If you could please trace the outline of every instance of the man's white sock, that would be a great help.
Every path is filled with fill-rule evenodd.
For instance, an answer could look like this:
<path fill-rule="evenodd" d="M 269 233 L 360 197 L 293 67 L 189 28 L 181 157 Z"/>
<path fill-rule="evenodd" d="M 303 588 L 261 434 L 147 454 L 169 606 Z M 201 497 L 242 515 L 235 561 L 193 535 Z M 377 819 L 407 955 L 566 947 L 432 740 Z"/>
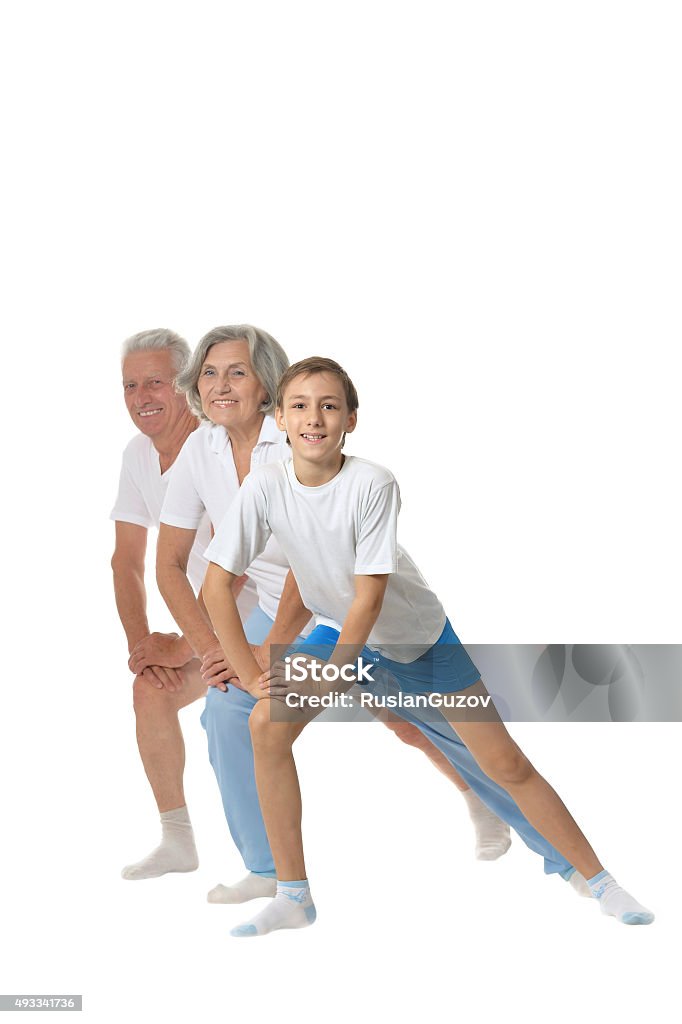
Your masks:
<path fill-rule="evenodd" d="M 605 869 L 592 878 L 587 880 L 593 895 L 599 902 L 602 912 L 608 915 L 616 917 L 620 922 L 630 925 L 647 925 L 653 922 L 655 914 L 637 902 L 632 896 L 619 886 L 615 880 Z"/>
<path fill-rule="evenodd" d="M 266 934 L 275 930 L 307 927 L 316 920 L 316 911 L 311 896 L 307 879 L 294 881 L 277 882 L 276 896 L 266 908 L 249 921 L 232 929 L 230 935 L 237 937 L 247 937 Z"/>
<path fill-rule="evenodd" d="M 220 884 L 210 890 L 207 896 L 208 903 L 218 904 L 238 904 L 262 897 L 268 897 L 273 898 L 276 894 L 277 883 L 276 878 L 268 877 L 250 872 L 246 877 L 231 886 L 227 886 Z"/>
<path fill-rule="evenodd" d="M 470 817 L 474 825 L 476 837 L 476 855 L 477 859 L 488 861 L 497 859 L 505 854 L 511 845 L 510 829 L 508 824 L 500 819 L 497 815 L 486 806 L 472 789 L 468 789 L 461 793 L 467 804 Z"/>
<path fill-rule="evenodd" d="M 124 867 L 121 873 L 124 879 L 135 880 L 157 877 L 170 872 L 187 872 L 195 870 L 198 866 L 198 857 L 192 827 L 186 805 L 173 810 L 161 813 L 162 836 L 160 844 L 145 858 L 133 864 Z"/>

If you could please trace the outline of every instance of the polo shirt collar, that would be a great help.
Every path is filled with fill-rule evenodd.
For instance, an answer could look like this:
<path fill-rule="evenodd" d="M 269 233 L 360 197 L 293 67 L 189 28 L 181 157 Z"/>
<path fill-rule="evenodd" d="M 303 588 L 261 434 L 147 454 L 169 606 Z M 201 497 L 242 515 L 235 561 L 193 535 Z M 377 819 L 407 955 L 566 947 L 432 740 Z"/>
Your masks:
<path fill-rule="evenodd" d="M 273 415 L 265 415 L 256 446 L 263 444 L 281 443 L 282 433 L 278 429 Z M 222 454 L 230 444 L 228 432 L 224 426 L 217 424 L 208 425 L 210 447 L 215 454 Z"/>

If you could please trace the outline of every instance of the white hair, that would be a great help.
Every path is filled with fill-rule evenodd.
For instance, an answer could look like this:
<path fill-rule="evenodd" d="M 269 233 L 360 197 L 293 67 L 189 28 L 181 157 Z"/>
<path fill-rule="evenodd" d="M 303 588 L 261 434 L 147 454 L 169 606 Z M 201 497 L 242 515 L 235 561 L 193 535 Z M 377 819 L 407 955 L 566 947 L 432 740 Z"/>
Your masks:
<path fill-rule="evenodd" d="M 199 342 L 190 359 L 176 379 L 175 386 L 177 391 L 185 394 L 191 411 L 202 420 L 207 419 L 202 407 L 197 385 L 202 366 L 211 347 L 224 341 L 247 341 L 251 363 L 256 376 L 264 388 L 268 395 L 261 408 L 262 413 L 270 414 L 274 411 L 276 394 L 278 381 L 289 365 L 289 359 L 280 344 L 268 333 L 251 325 L 231 325 L 217 327 L 208 332 Z"/>
<path fill-rule="evenodd" d="M 170 350 L 175 372 L 180 373 L 190 357 L 190 347 L 186 340 L 170 329 L 159 328 L 140 332 L 130 337 L 122 344 L 121 363 L 130 355 L 137 352 L 156 351 Z"/>

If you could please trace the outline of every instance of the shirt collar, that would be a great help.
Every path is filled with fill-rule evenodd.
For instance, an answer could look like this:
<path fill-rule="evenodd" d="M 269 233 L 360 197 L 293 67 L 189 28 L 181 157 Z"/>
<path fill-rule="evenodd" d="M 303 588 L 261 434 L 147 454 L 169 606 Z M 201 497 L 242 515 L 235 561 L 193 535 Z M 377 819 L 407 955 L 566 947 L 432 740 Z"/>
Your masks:
<path fill-rule="evenodd" d="M 273 415 L 265 415 L 255 447 L 264 444 L 281 443 L 283 436 L 282 432 L 278 429 Z M 224 426 L 217 424 L 210 424 L 208 428 L 210 448 L 215 454 L 222 454 L 230 444 L 228 432 Z"/>

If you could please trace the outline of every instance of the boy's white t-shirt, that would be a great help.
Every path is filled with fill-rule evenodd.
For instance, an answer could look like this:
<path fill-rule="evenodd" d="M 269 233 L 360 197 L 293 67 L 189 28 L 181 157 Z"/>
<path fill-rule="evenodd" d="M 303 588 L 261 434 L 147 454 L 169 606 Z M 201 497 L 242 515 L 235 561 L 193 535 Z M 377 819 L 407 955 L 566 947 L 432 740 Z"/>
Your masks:
<path fill-rule="evenodd" d="M 159 456 L 150 438 L 140 433 L 131 440 L 124 450 L 117 499 L 110 516 L 111 520 L 131 523 L 148 529 L 159 526 L 160 516 L 170 479 L 174 473 L 177 461 L 165 472 L 161 473 Z M 210 526 L 207 516 L 199 517 L 197 525 L 197 534 L 189 556 L 187 575 L 196 593 L 201 587 L 208 563 L 202 554 L 210 539 Z"/>
<path fill-rule="evenodd" d="M 188 437 L 173 466 L 173 473 L 160 516 L 162 523 L 185 529 L 196 529 L 206 513 L 216 532 L 240 491 L 229 435 L 223 426 L 204 423 Z M 242 599 L 254 585 L 260 607 L 274 620 L 290 565 L 274 537 L 248 565 L 249 582 L 240 595 Z M 274 461 L 279 462 L 289 456 L 285 433 L 278 430 L 272 416 L 265 415 L 258 440 L 251 454 L 251 468 Z"/>
<path fill-rule="evenodd" d="M 366 644 L 394 661 L 406 663 L 416 660 L 437 641 L 446 623 L 445 611 L 406 552 L 397 544 L 397 521 L 400 503 L 398 483 L 388 469 L 362 459 L 347 455 L 339 473 L 330 481 L 318 487 L 303 486 L 296 477 L 292 459 L 256 469 L 249 475 L 206 551 L 206 557 L 235 575 L 241 575 L 275 535 L 295 575 L 304 604 L 315 614 L 316 624 L 329 624 L 340 630 L 355 596 L 354 575 L 390 574 L 381 611 Z"/>

